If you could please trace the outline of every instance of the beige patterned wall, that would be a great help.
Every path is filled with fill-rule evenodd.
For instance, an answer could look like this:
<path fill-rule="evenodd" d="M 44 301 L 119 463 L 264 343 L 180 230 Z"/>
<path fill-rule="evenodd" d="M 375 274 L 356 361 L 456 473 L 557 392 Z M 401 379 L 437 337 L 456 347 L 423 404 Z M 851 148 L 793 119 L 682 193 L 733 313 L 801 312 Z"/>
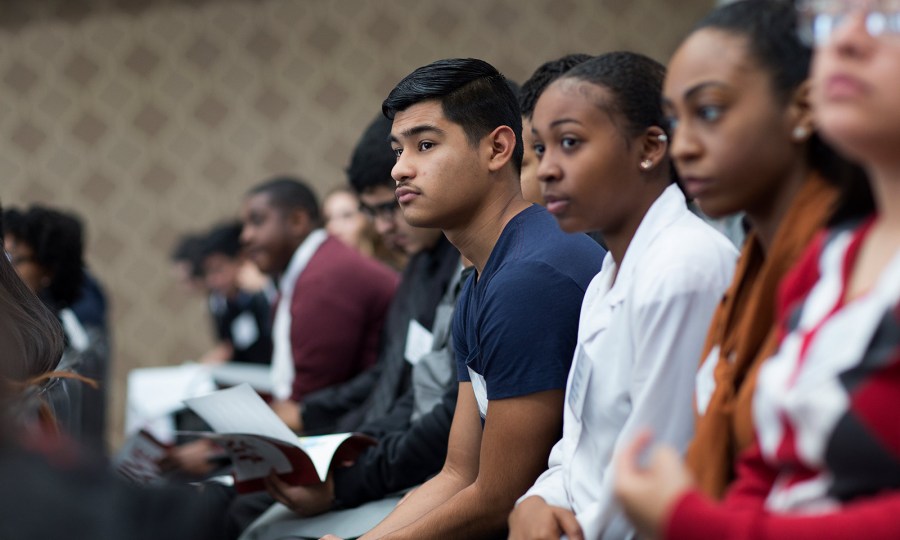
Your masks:
<path fill-rule="evenodd" d="M 414 68 L 441 57 L 472 56 L 488 59 L 509 76 L 522 82 L 539 63 L 566 53 L 629 48 L 665 60 L 683 33 L 712 3 L 705 0 L 403 0 L 399 1 L 349 0 L 125 0 L 0 0 L 0 195 L 7 206 L 41 202 L 75 210 L 86 219 L 89 264 L 106 285 L 111 298 L 115 345 L 112 423 L 113 441 L 120 438 L 126 372 L 133 367 L 176 363 L 200 354 L 211 342 L 202 298 L 190 297 L 173 285 L 166 258 L 178 234 L 233 215 L 244 190 L 273 173 L 289 172 L 303 175 L 321 192 L 344 181 L 342 171 L 354 141 L 393 84 Z"/>

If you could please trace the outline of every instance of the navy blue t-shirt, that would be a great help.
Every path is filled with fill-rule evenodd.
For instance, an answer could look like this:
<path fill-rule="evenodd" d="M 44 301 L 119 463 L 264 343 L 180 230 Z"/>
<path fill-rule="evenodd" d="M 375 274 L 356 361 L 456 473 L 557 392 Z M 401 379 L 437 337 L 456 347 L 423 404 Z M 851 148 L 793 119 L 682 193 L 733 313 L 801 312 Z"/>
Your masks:
<path fill-rule="evenodd" d="M 462 290 L 453 322 L 453 335 L 460 382 L 470 381 L 469 368 L 480 376 L 473 384 L 483 417 L 486 407 L 483 398 L 490 400 L 515 397 L 553 389 L 564 389 L 577 340 L 577 330 L 581 305 L 586 288 L 600 270 L 605 251 L 585 234 L 568 234 L 561 231 L 555 219 L 541 206 L 533 205 L 520 213 L 508 223 L 498 240 L 481 275 L 471 275 Z M 479 397 L 479 387 L 483 384 L 486 390 Z"/>

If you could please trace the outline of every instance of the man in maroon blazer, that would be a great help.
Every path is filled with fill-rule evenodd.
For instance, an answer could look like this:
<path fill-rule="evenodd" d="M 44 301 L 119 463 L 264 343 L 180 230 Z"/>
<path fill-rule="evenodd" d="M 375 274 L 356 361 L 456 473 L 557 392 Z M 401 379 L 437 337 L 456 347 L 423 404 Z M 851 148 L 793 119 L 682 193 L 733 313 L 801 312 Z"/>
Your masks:
<path fill-rule="evenodd" d="M 394 271 L 330 237 L 321 229 L 318 202 L 311 189 L 295 178 L 279 177 L 267 181 L 251 189 L 243 201 L 241 216 L 244 228 L 241 238 L 248 257 L 275 280 L 279 287 L 280 298 L 275 310 L 273 367 L 274 409 L 290 427 L 298 428 L 299 404 L 307 393 L 347 380 L 376 361 L 384 318 L 399 279 Z"/>

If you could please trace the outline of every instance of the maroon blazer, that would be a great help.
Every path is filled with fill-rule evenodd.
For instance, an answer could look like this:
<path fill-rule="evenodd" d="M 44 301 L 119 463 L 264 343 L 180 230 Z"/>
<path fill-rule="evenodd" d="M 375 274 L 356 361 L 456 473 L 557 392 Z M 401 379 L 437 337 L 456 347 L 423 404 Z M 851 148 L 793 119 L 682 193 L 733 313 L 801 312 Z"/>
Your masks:
<path fill-rule="evenodd" d="M 291 300 L 291 343 L 295 372 L 291 399 L 300 402 L 307 393 L 348 380 L 376 362 L 384 319 L 400 277 L 387 266 L 361 254 L 330 236 L 315 252 L 296 282 Z"/>

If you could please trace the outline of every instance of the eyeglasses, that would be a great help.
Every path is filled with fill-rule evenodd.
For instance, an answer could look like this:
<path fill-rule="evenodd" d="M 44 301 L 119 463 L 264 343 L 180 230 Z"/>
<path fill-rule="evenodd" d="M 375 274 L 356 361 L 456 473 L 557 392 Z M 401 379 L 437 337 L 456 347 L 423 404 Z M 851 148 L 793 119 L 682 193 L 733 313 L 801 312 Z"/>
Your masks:
<path fill-rule="evenodd" d="M 362 213 L 370 219 L 375 220 L 375 219 L 388 220 L 393 218 L 398 208 L 398 204 L 396 200 L 392 200 L 387 202 L 382 203 L 372 206 L 367 205 L 364 203 L 360 203 L 359 208 L 360 212 Z"/>
<path fill-rule="evenodd" d="M 843 25 L 851 16 L 860 12 L 863 16 L 866 30 L 873 37 L 884 35 L 900 35 L 900 0 L 867 0 L 863 1 L 839 0 L 799 0 L 797 4 L 798 18 L 798 33 L 803 42 L 811 46 L 820 46 L 826 44 L 835 31 Z"/>
<path fill-rule="evenodd" d="M 4 250 L 5 256 L 12 266 L 19 266 L 19 265 L 35 261 L 35 257 L 26 255 L 16 257 L 10 252 Z"/>

